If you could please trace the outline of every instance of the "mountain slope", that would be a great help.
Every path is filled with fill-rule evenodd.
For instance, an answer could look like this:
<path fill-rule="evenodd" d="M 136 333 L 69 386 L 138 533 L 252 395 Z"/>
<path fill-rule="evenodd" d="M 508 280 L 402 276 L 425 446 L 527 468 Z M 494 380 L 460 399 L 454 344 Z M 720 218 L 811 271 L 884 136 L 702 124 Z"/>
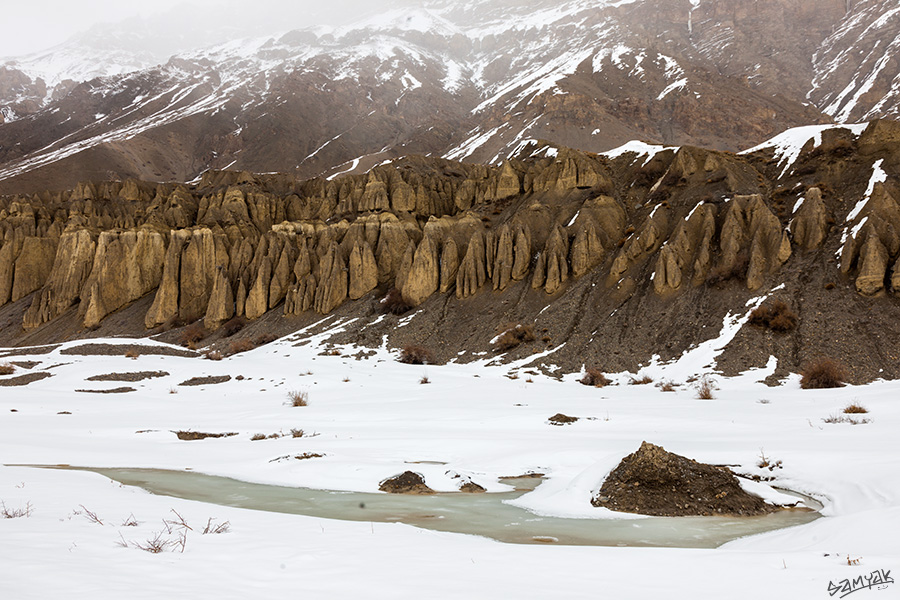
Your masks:
<path fill-rule="evenodd" d="M 0 73 L 0 91 L 7 122 L 0 126 L 0 192 L 70 187 L 78 181 L 111 175 L 161 181 L 194 179 L 207 169 L 228 167 L 260 172 L 290 172 L 302 177 L 362 171 L 386 160 L 413 153 L 492 163 L 512 155 L 526 139 L 550 139 L 569 147 L 601 152 L 636 138 L 677 145 L 692 144 L 733 151 L 758 143 L 791 126 L 889 114 L 897 110 L 893 88 L 882 83 L 900 74 L 889 52 L 879 61 L 853 66 L 854 50 L 844 48 L 863 26 L 880 36 L 873 58 L 900 30 L 890 3 L 869 1 L 848 7 L 844 0 L 807 1 L 765 0 L 748 5 L 738 1 L 641 0 L 495 3 L 475 0 L 462 3 L 429 2 L 417 8 L 403 5 L 336 27 L 320 27 L 249 39 L 234 39 L 218 46 L 183 52 L 160 65 L 55 88 L 7 64 Z M 874 74 L 874 82 L 848 107 L 843 89 Z"/>

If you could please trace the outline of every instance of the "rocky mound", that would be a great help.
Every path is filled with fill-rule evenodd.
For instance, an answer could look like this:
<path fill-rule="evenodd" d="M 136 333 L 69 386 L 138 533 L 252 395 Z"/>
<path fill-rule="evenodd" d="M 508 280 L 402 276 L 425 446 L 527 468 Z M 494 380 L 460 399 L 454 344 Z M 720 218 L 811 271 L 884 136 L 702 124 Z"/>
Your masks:
<path fill-rule="evenodd" d="M 637 452 L 629 455 L 610 473 L 592 500 L 592 505 L 617 511 L 657 516 L 697 516 L 720 515 L 752 516 L 774 512 L 778 508 L 743 490 L 729 469 L 708 465 L 668 452 L 663 448 L 644 441 Z"/>
<path fill-rule="evenodd" d="M 380 491 L 391 493 L 414 494 L 433 494 L 435 491 L 428 487 L 420 474 L 410 471 L 406 471 L 401 474 L 387 479 L 381 482 L 379 486 Z"/>

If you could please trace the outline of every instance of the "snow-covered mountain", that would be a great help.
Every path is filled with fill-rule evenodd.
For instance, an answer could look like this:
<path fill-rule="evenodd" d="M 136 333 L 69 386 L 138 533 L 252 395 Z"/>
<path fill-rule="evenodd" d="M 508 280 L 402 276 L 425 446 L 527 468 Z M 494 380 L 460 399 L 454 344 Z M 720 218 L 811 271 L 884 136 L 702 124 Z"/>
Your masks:
<path fill-rule="evenodd" d="M 763 0 L 749 4 L 735 0 L 589 0 L 504 2 L 431 0 L 416 6 L 404 3 L 338 26 L 320 26 L 240 39 L 230 29 L 217 30 L 226 43 L 186 49 L 165 60 L 124 35 L 94 36 L 98 45 L 75 42 L 43 54 L 7 62 L 0 70 L 0 188 L 7 191 L 66 186 L 78 180 L 111 176 L 191 180 L 210 167 L 283 172 L 312 176 L 364 168 L 401 155 L 417 153 L 493 163 L 513 154 L 526 139 L 546 139 L 591 151 L 607 150 L 632 139 L 733 149 L 748 147 L 791 126 L 897 114 L 900 67 L 890 53 L 900 38 L 900 18 L 889 2 Z M 853 61 L 870 38 L 876 42 L 866 61 Z"/>

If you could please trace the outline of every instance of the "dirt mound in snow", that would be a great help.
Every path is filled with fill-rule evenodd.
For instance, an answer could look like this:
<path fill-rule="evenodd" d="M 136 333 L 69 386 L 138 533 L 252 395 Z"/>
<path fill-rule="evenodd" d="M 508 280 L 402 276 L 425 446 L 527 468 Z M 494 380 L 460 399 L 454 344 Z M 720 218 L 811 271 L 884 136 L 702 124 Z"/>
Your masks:
<path fill-rule="evenodd" d="M 608 476 L 592 501 L 592 505 L 617 511 L 659 516 L 692 516 L 725 515 L 751 516 L 772 513 L 778 508 L 743 490 L 729 469 L 700 463 L 688 458 L 668 452 L 663 448 L 644 441 L 637 452 L 627 456 Z"/>
<path fill-rule="evenodd" d="M 432 494 L 435 492 L 426 485 L 423 478 L 420 474 L 410 471 L 405 471 L 404 473 L 387 479 L 381 482 L 379 486 L 380 491 L 392 493 L 419 494 Z"/>

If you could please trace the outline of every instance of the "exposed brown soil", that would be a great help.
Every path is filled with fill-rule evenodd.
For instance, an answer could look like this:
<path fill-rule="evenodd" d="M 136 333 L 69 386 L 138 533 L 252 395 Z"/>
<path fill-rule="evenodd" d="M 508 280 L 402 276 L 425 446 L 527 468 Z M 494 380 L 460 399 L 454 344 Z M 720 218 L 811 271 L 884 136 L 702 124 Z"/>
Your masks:
<path fill-rule="evenodd" d="M 41 363 L 35 361 L 11 361 L 11 364 L 25 369 L 31 369 Z"/>
<path fill-rule="evenodd" d="M 37 372 L 35 373 L 30 373 L 10 378 L 0 379 L 0 387 L 5 387 L 24 386 L 29 384 L 52 376 L 52 373 L 42 372 Z"/>
<path fill-rule="evenodd" d="M 92 376 L 87 378 L 87 381 L 103 381 L 126 382 L 136 382 L 148 379 L 168 376 L 170 373 L 163 371 L 143 371 L 141 372 L 119 373 L 110 373 Z"/>
<path fill-rule="evenodd" d="M 125 393 L 137 391 L 134 387 L 118 387 L 117 388 L 107 389 L 76 389 L 75 392 L 85 393 L 108 394 L 112 394 Z"/>
<path fill-rule="evenodd" d="M 60 347 L 58 345 L 50 345 L 46 346 L 32 347 L 12 349 L 0 352 L 0 358 L 5 358 L 19 356 L 41 355 L 50 353 Z"/>
<path fill-rule="evenodd" d="M 192 378 L 180 383 L 179 386 L 195 386 L 217 384 L 223 383 L 231 380 L 231 376 L 227 375 L 222 375 L 220 376 L 205 376 Z"/>
<path fill-rule="evenodd" d="M 744 491 L 731 471 L 726 467 L 708 465 L 668 452 L 663 448 L 644 441 L 637 452 L 627 456 L 608 476 L 592 500 L 592 505 L 617 511 L 658 516 L 698 516 L 717 515 L 748 516 L 768 514 L 780 509 Z"/>
<path fill-rule="evenodd" d="M 404 473 L 387 479 L 381 482 L 378 490 L 391 493 L 414 494 L 433 494 L 435 492 L 425 484 L 423 477 L 419 474 L 411 471 L 405 471 Z"/>
<path fill-rule="evenodd" d="M 153 346 L 129 344 L 120 345 L 96 343 L 90 343 L 63 349 L 60 353 L 66 355 L 89 356 L 122 356 L 127 354 L 176 356 L 189 358 L 200 357 L 199 353 L 187 350 L 182 350 L 165 346 Z"/>
<path fill-rule="evenodd" d="M 189 441 L 206 439 L 207 438 L 218 438 L 229 437 L 238 435 L 237 432 L 219 433 L 212 433 L 188 431 L 174 431 L 179 440 Z"/>
<path fill-rule="evenodd" d="M 569 416 L 561 413 L 557 413 L 548 419 L 549 422 L 554 425 L 563 425 L 576 422 L 580 419 L 577 417 Z"/>

